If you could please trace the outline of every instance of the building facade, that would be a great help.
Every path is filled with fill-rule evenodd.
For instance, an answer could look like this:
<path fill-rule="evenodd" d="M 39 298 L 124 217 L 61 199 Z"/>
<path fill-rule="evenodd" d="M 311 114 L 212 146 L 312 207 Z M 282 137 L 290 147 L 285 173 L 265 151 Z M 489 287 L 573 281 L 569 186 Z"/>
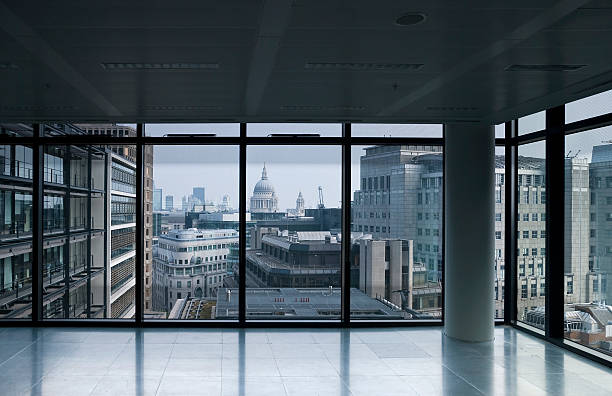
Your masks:
<path fill-rule="evenodd" d="M 415 245 L 413 253 L 415 264 L 423 265 L 427 270 L 428 280 L 436 282 L 442 280 L 442 251 L 441 247 L 442 217 L 442 148 L 437 146 L 377 146 L 365 148 L 366 154 L 360 158 L 360 190 L 355 191 L 352 212 L 353 232 L 370 233 L 375 240 L 384 239 L 413 240 Z"/>
<path fill-rule="evenodd" d="M 187 298 L 191 296 L 201 298 L 215 297 L 219 288 L 224 286 L 224 279 L 228 274 L 228 256 L 231 245 L 238 243 L 238 232 L 232 229 L 202 230 L 191 228 L 183 230 L 171 230 L 165 235 L 160 235 L 154 250 L 153 279 L 153 306 L 155 311 L 161 311 L 170 312 L 178 299 Z"/>
<path fill-rule="evenodd" d="M 85 146 L 59 145 L 46 147 L 42 156 L 43 191 L 42 214 L 43 238 L 43 261 L 40 267 L 43 280 L 43 318 L 128 318 L 134 315 L 135 255 L 135 150 L 130 146 Z M 17 145 L 2 145 L 0 149 L 0 161 L 2 165 L 0 188 L 2 231 L 0 238 L 0 278 L 2 286 L 0 301 L 3 317 L 16 318 L 31 316 L 32 270 L 32 213 L 33 161 L 31 148 Z M 50 136 L 84 134 L 127 136 L 135 132 L 132 128 L 111 124 L 41 124 L 43 134 Z M 12 125 L 2 125 L 2 134 L 32 136 L 32 127 L 22 124 Z"/>

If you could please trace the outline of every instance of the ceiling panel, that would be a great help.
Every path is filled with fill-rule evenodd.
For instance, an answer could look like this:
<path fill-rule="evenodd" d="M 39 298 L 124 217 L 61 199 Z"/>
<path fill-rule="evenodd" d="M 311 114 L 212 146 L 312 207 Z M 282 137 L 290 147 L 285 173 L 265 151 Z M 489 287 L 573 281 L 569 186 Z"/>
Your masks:
<path fill-rule="evenodd" d="M 0 63 L 17 65 L 0 70 L 1 118 L 59 118 L 157 121 L 170 120 L 330 120 L 345 119 L 402 121 L 476 119 L 500 122 L 500 118 L 522 115 L 612 87 L 612 0 L 520 1 L 481 0 L 462 2 L 436 0 L 405 3 L 392 0 L 370 1 L 315 0 L 219 1 L 126 1 L 86 2 L 79 1 L 27 2 L 12 0 L 0 4 Z M 102 62 L 131 63 L 219 63 L 213 70 L 104 70 Z M 506 67 L 513 64 L 537 65 L 556 64 L 585 64 L 584 68 L 571 72 L 507 72 Z M 307 62 L 389 64 L 390 68 L 369 65 L 362 70 L 305 68 Z M 405 13 L 423 13 L 426 20 L 413 26 L 398 26 L 394 21 Z M 395 64 L 423 64 L 419 69 L 392 69 Z M 289 9 L 287 16 L 279 11 L 284 3 Z"/>

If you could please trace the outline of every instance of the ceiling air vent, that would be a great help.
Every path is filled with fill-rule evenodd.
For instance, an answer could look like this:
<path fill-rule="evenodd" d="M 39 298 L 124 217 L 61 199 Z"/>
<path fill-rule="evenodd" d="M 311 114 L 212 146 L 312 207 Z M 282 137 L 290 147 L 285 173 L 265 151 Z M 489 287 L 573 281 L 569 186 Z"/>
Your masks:
<path fill-rule="evenodd" d="M 141 107 L 143 110 L 148 111 L 217 111 L 222 109 L 222 106 L 214 105 L 154 105 L 149 105 Z"/>
<path fill-rule="evenodd" d="M 409 71 L 418 70 L 425 65 L 421 63 L 368 63 L 346 62 L 309 62 L 305 64 L 305 69 L 316 70 L 327 70 L 331 71 L 338 70 L 361 71 Z"/>
<path fill-rule="evenodd" d="M 575 71 L 581 69 L 587 65 L 581 64 L 576 64 L 572 65 L 568 64 L 514 64 L 506 67 L 505 71 L 528 71 L 551 72 L 564 72 Z"/>
<path fill-rule="evenodd" d="M 103 69 L 108 70 L 212 70 L 220 68 L 218 63 L 117 63 L 107 62 L 100 64 Z"/>
<path fill-rule="evenodd" d="M 365 110 L 365 106 L 332 106 L 310 105 L 284 105 L 279 108 L 284 111 L 361 111 Z"/>
<path fill-rule="evenodd" d="M 449 111 L 456 112 L 467 112 L 478 111 L 479 109 L 478 107 L 466 106 L 430 106 L 426 108 L 429 111 L 436 111 L 451 112 Z"/>

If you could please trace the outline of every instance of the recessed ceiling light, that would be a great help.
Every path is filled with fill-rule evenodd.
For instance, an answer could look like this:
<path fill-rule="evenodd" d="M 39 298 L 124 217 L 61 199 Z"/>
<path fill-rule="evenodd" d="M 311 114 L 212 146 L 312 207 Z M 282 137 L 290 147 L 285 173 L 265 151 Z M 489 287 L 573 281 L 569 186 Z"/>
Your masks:
<path fill-rule="evenodd" d="M 106 62 L 100 64 L 103 69 L 108 70 L 203 70 L 213 70 L 219 68 L 219 63 L 120 63 Z"/>
<path fill-rule="evenodd" d="M 563 71 L 561 72 L 574 71 L 580 69 L 587 65 L 581 64 L 513 64 L 506 67 L 505 71 L 533 71 L 550 72 Z"/>
<path fill-rule="evenodd" d="M 422 22 L 426 19 L 426 15 L 422 13 L 406 13 L 401 16 L 396 20 L 396 24 L 402 26 L 407 26 L 414 25 L 418 24 Z"/>
<path fill-rule="evenodd" d="M 340 70 L 363 71 L 391 71 L 414 70 L 418 70 L 425 65 L 421 63 L 378 63 L 356 62 L 309 62 L 305 64 L 305 69 L 328 70 Z"/>

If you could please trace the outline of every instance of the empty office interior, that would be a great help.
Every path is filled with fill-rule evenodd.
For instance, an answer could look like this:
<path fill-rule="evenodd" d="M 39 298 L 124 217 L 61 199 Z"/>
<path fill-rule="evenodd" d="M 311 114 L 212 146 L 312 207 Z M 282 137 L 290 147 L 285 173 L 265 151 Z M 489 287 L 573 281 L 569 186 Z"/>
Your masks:
<path fill-rule="evenodd" d="M 0 1 L 0 301 L 0 376 L 5 394 L 179 394 L 354 395 L 612 394 L 612 67 L 612 2 L 604 0 L 431 2 L 259 1 L 98 2 L 94 3 Z"/>

